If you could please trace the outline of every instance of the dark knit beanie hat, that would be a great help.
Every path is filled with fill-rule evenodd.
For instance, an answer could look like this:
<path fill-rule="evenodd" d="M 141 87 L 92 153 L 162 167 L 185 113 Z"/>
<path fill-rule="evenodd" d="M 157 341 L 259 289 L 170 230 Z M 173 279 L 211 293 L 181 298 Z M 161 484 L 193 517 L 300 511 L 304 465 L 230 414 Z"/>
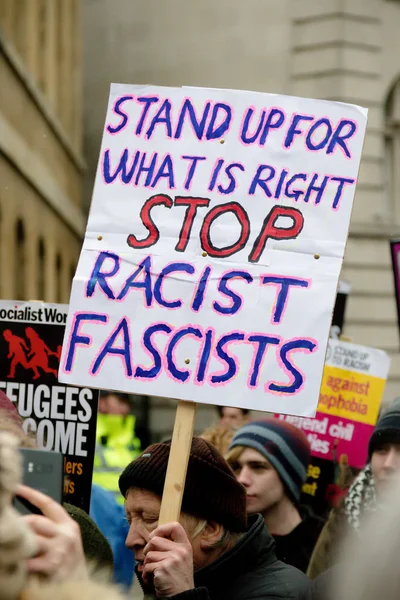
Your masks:
<path fill-rule="evenodd" d="M 284 486 L 289 497 L 297 503 L 299 501 L 302 485 L 306 479 L 307 470 L 310 456 L 310 444 L 302 430 L 283 420 L 271 418 L 263 420 L 250 422 L 236 432 L 230 445 L 229 450 L 239 446 L 248 447 L 256 450 L 268 460 L 277 472 Z"/>
<path fill-rule="evenodd" d="M 80 528 L 83 548 L 86 559 L 99 568 L 113 570 L 114 562 L 113 553 L 110 545 L 107 539 L 100 530 L 93 520 L 81 509 L 68 503 L 62 504 L 70 516 L 76 521 Z"/>
<path fill-rule="evenodd" d="M 246 497 L 244 488 L 236 479 L 230 467 L 215 447 L 204 439 L 194 437 L 189 458 L 187 475 L 182 505 L 182 511 L 199 518 L 216 521 L 231 531 L 238 532 L 245 531 L 247 527 L 246 504 Z M 128 465 L 120 477 L 119 486 L 121 493 L 125 497 L 128 490 L 133 487 L 146 489 L 162 497 L 170 449 L 171 440 L 151 445 L 136 459 Z"/>
<path fill-rule="evenodd" d="M 379 445 L 387 443 L 400 443 L 400 398 L 396 398 L 386 411 L 384 411 L 379 418 L 369 442 L 368 453 L 369 461 L 373 453 Z"/>

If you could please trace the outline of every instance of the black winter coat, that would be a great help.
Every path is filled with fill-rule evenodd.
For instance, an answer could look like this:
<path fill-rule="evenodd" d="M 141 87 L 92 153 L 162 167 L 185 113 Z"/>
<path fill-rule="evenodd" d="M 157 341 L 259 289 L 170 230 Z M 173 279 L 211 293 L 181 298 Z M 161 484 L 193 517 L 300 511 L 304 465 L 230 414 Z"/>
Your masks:
<path fill-rule="evenodd" d="M 257 515 L 249 518 L 250 528 L 247 532 L 233 548 L 210 565 L 200 570 L 195 573 L 195 588 L 177 595 L 173 596 L 173 600 L 288 600 L 311 600 L 311 582 L 302 572 L 277 560 L 274 550 L 275 542 L 266 529 L 262 515 Z"/>

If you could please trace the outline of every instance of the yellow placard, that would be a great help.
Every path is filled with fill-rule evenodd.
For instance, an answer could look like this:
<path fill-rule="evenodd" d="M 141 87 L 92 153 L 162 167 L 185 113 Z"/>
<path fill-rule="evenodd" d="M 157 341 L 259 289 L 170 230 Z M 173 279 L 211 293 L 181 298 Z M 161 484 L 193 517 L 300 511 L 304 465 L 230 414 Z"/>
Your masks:
<path fill-rule="evenodd" d="M 323 413 L 341 417 L 362 423 L 373 425 L 376 423 L 386 380 L 378 377 L 374 377 L 368 374 L 363 374 L 330 366 L 325 366 L 322 382 L 318 407 L 318 411 Z"/>

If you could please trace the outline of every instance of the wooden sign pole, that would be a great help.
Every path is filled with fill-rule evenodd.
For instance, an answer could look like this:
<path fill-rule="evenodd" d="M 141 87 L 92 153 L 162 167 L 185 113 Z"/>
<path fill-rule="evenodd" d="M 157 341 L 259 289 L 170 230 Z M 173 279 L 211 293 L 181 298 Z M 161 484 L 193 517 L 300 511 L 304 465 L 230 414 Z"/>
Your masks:
<path fill-rule="evenodd" d="M 165 524 L 179 520 L 189 458 L 193 435 L 196 406 L 195 402 L 179 401 L 177 407 L 169 459 L 167 469 L 159 519 L 159 525 Z"/>

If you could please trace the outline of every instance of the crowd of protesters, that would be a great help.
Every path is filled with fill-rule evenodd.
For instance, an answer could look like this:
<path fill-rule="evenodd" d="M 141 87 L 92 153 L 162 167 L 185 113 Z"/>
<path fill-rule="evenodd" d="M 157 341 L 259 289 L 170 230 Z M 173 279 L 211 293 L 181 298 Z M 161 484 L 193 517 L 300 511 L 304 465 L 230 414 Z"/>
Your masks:
<path fill-rule="evenodd" d="M 380 595 L 390 600 L 400 596 L 400 573 L 396 564 L 400 542 L 400 483 L 395 476 L 400 472 L 400 400 L 396 400 L 381 415 L 369 442 L 367 465 L 361 471 L 342 478 L 342 501 L 324 514 L 316 514 L 303 503 L 302 491 L 310 459 L 310 446 L 305 434 L 292 424 L 273 418 L 253 419 L 249 411 L 231 407 L 218 407 L 218 420 L 199 437 L 193 437 L 179 522 L 157 525 L 171 442 L 163 440 L 140 451 L 140 442 L 135 435 L 130 399 L 126 395 L 108 392 L 101 395 L 90 515 L 68 504 L 61 505 L 42 493 L 22 485 L 19 447 L 35 448 L 35 440 L 24 433 L 21 419 L 11 401 L 0 390 L 0 600 L 76 599 L 91 600 L 98 597 L 113 600 L 129 597 L 132 585 L 141 587 L 144 599 L 171 598 L 175 600 L 246 600 L 279 599 L 341 600 L 350 599 L 377 600 Z M 17 494 L 37 507 L 39 513 L 22 516 L 13 508 L 12 499 Z"/>

